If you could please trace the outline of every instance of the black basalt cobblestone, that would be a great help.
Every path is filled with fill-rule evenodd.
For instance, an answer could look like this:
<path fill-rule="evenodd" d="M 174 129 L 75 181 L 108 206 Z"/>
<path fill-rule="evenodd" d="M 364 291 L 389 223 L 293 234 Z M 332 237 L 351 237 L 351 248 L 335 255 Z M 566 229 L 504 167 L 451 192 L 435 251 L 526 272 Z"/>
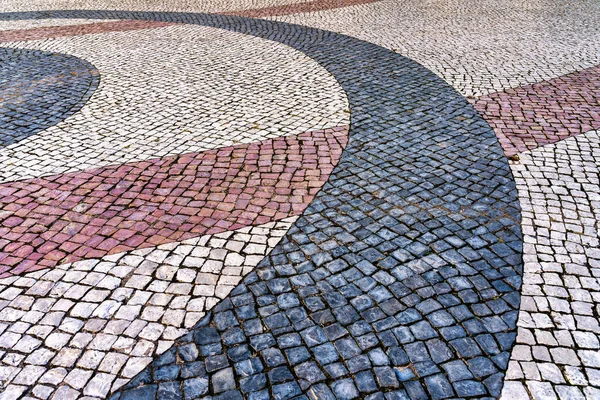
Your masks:
<path fill-rule="evenodd" d="M 0 137 L 0 147 L 6 146 L 33 135 L 58 123 L 80 109 L 88 100 L 99 84 L 99 72 L 88 62 L 73 56 L 27 49 L 0 48 L 0 121 L 3 128 Z"/>
<path fill-rule="evenodd" d="M 3 14 L 0 18 L 111 18 L 159 20 L 198 24 L 232 30 L 284 43 L 307 54 L 329 71 L 345 89 L 351 106 L 350 142 L 329 181 L 281 242 L 240 285 L 171 350 L 159 358 L 111 399 L 182 398 L 245 399 L 441 399 L 453 397 L 498 397 L 515 333 L 521 277 L 521 237 L 517 194 L 510 170 L 491 129 L 461 96 L 429 70 L 402 56 L 373 44 L 330 32 L 277 22 L 197 14 L 85 11 Z"/>

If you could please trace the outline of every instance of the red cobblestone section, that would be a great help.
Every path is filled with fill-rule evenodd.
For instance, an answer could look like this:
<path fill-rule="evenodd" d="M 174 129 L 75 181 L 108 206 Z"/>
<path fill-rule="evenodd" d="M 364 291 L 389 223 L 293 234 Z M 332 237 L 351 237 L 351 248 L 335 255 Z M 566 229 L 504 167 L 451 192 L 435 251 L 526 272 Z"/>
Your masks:
<path fill-rule="evenodd" d="M 278 16 L 302 13 L 315 12 L 327 10 L 377 2 L 382 0 L 317 0 L 305 2 L 247 10 L 231 11 L 217 13 L 223 15 L 232 15 L 253 18 L 262 18 L 272 16 Z"/>
<path fill-rule="evenodd" d="M 239 145 L 198 153 L 186 154 L 35 179 L 0 184 L 0 276 L 4 277 L 54 266 L 58 264 L 182 240 L 193 237 L 262 224 L 301 214 L 328 178 L 339 159 L 348 139 L 348 127 L 339 127 L 322 131 L 316 131 L 244 145 Z"/>
<path fill-rule="evenodd" d="M 29 41 L 43 39 L 47 39 L 109 32 L 116 32 L 137 30 L 155 28 L 173 25 L 173 23 L 152 21 L 121 20 L 117 21 L 95 23 L 52 27 L 44 27 L 28 29 L 12 30 L 0 31 L 0 43 L 7 42 Z"/>
<path fill-rule="evenodd" d="M 600 128 L 600 65 L 585 70 L 542 82 L 480 97 L 474 100 L 474 106 L 493 128 L 508 157 L 547 144 L 556 142 L 572 136 Z"/>

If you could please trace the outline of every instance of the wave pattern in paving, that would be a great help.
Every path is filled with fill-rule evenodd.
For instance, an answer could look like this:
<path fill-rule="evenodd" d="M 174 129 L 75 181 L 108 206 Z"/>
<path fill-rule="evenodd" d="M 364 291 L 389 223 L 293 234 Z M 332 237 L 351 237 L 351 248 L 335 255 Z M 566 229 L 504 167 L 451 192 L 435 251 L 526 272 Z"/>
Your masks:
<path fill-rule="evenodd" d="M 477 98 L 474 102 L 475 107 L 494 129 L 508 157 L 521 152 L 534 149 L 545 144 L 554 143 L 574 135 L 600 128 L 600 65 L 539 83 L 512 89 Z"/>
<path fill-rule="evenodd" d="M 0 233 L 0 265 L 5 276 L 49 267 L 85 258 L 94 258 L 129 250 L 183 240 L 204 234 L 211 234 L 274 221 L 300 214 L 312 200 L 337 163 L 347 140 L 347 127 L 267 140 L 249 145 L 232 146 L 200 153 L 185 154 L 79 172 L 0 184 Z"/>
<path fill-rule="evenodd" d="M 508 166 L 491 130 L 464 99 L 429 71 L 408 59 L 375 45 L 328 32 L 270 22 L 208 16 L 164 14 L 163 18 L 223 27 L 287 43 L 311 56 L 332 73 L 347 92 L 353 113 L 349 145 L 332 177 L 281 243 L 205 321 L 131 383 L 120 398 L 145 398 L 168 395 L 193 397 L 211 392 L 221 398 L 235 398 L 243 393 L 254 398 L 290 398 L 304 393 L 324 398 L 377 397 L 388 391 L 401 395 L 436 397 L 498 395 L 513 341 L 519 299 L 521 242 L 516 192 Z M 62 15 L 153 19 L 158 15 L 140 13 L 70 12 Z M 183 356 L 183 348 L 196 349 L 191 357 Z M 61 13 L 42 13 L 49 18 Z"/>

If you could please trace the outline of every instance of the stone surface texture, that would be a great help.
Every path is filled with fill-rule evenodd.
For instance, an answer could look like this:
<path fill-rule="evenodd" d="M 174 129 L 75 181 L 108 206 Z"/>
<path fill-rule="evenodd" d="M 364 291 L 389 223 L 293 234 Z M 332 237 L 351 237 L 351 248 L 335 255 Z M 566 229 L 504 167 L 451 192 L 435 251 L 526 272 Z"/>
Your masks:
<path fill-rule="evenodd" d="M 0 8 L 0 400 L 19 399 L 266 399 L 593 399 L 600 399 L 600 75 L 600 5 L 597 1 L 503 0 L 426 2 L 414 0 L 125 0 L 4 0 Z"/>

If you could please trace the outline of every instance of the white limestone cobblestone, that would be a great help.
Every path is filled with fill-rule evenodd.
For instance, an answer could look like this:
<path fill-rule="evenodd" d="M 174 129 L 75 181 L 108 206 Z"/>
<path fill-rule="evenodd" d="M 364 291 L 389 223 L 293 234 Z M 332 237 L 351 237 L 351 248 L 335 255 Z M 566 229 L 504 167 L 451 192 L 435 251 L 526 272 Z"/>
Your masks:
<path fill-rule="evenodd" d="M 178 25 L 159 28 L 121 32 L 110 32 L 32 41 L 5 43 L 5 47 L 26 48 L 67 54 L 85 59 L 94 65 L 101 74 L 99 87 L 81 110 L 58 124 L 0 149 L 0 182 L 12 181 L 186 153 L 191 153 L 349 124 L 349 113 L 347 99 L 341 87 L 327 71 L 305 55 L 287 46 L 237 33 L 202 26 Z"/>
<path fill-rule="evenodd" d="M 54 399 L 87 397 L 101 398 L 127 382 L 148 365 L 156 355 L 163 353 L 221 299 L 228 295 L 246 273 L 251 271 L 280 240 L 297 217 L 292 217 L 281 221 L 144 249 L 61 265 L 51 270 L 43 270 L 0 280 L 0 332 L 0 387 L 3 398 L 12 398 L 27 391 L 32 398 L 46 399 L 53 394 Z"/>
<path fill-rule="evenodd" d="M 521 306 L 518 324 L 517 344 L 513 349 L 501 400 L 523 398 L 525 392 L 533 398 L 562 399 L 595 399 L 599 391 L 600 357 L 600 328 L 598 316 L 600 312 L 600 234 L 600 136 L 597 130 L 577 136 L 521 154 L 518 161 L 512 164 L 521 200 L 524 238 L 524 271 Z"/>

